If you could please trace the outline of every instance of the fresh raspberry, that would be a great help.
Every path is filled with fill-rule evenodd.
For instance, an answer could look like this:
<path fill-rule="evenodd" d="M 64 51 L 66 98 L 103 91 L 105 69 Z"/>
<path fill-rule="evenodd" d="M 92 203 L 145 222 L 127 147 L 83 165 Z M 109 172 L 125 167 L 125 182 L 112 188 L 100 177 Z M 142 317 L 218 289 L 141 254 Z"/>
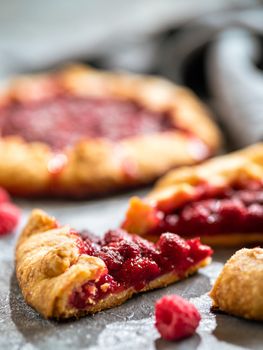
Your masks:
<path fill-rule="evenodd" d="M 184 239 L 177 235 L 172 233 L 163 233 L 160 237 L 159 242 L 158 240 L 157 245 L 162 253 L 167 257 L 173 258 L 173 260 L 180 260 L 181 257 L 185 258 L 189 255 L 190 251 L 190 247 L 187 242 Z"/>
<path fill-rule="evenodd" d="M 159 258 L 160 252 L 156 250 L 155 244 L 147 240 L 143 239 L 140 236 L 134 235 L 132 237 L 134 243 L 139 247 L 141 256 L 149 258 L 157 262 L 159 261 Z"/>
<path fill-rule="evenodd" d="M 263 194 L 262 190 L 255 191 L 249 190 L 241 190 L 243 191 L 238 191 L 234 196 L 234 198 L 236 198 L 242 201 L 245 206 L 248 206 L 255 203 L 263 203 Z"/>
<path fill-rule="evenodd" d="M 218 209 L 218 214 L 222 216 L 225 220 L 232 222 L 234 217 L 238 222 L 242 222 L 243 221 L 241 220 L 245 218 L 246 210 L 244 204 L 238 199 L 234 199 L 234 198 L 229 200 L 227 199 L 222 200 Z"/>
<path fill-rule="evenodd" d="M 155 261 L 145 258 L 134 258 L 126 260 L 122 266 L 122 267 L 118 274 L 118 278 L 123 282 L 127 282 L 127 284 L 132 283 L 138 290 L 143 282 L 152 280 L 157 277 L 160 273 L 160 269 Z"/>
<path fill-rule="evenodd" d="M 258 221 L 262 220 L 263 214 L 263 206 L 260 204 L 254 203 L 256 204 L 251 204 L 247 209 L 247 214 L 250 219 L 256 221 Z"/>
<path fill-rule="evenodd" d="M 91 242 L 93 243 L 100 244 L 101 238 L 93 233 L 87 230 L 81 230 L 83 231 L 79 231 L 78 233 L 82 238 L 85 241 Z"/>
<path fill-rule="evenodd" d="M 205 200 L 203 201 L 202 201 L 187 205 L 182 211 L 181 215 L 184 220 L 186 222 L 195 220 L 195 222 L 206 223 L 207 219 L 211 212 L 211 202 L 214 202 L 210 200 Z"/>
<path fill-rule="evenodd" d="M 110 244 L 118 242 L 124 240 L 130 240 L 130 236 L 127 233 L 127 232 L 121 229 L 117 229 L 115 230 L 111 230 L 106 233 L 104 237 L 105 244 Z"/>
<path fill-rule="evenodd" d="M 198 311 L 195 306 L 183 298 L 176 295 L 171 295 L 169 296 L 165 296 L 158 300 L 155 306 L 155 316 L 156 320 L 155 325 L 162 337 L 167 340 L 177 340 L 185 338 L 191 336 L 195 331 L 199 324 L 201 317 Z"/>
<path fill-rule="evenodd" d="M 3 202 L 5 203 L 0 203 L 0 235 L 3 235 L 8 233 L 12 231 L 16 226 L 20 217 L 20 211 L 14 204 L 7 202 Z"/>
<path fill-rule="evenodd" d="M 105 263 L 108 269 L 110 274 L 114 274 L 114 272 L 119 270 L 122 267 L 123 263 L 123 258 L 119 252 L 119 251 L 111 247 L 105 246 L 106 247 L 102 247 L 102 248 L 98 255 Z"/>
<path fill-rule="evenodd" d="M 208 246 L 201 243 L 200 238 L 193 238 L 188 240 L 187 241 L 187 242 L 191 249 L 190 252 L 190 256 L 192 260 L 196 263 L 197 263 L 210 256 L 213 254 L 213 250 Z"/>
<path fill-rule="evenodd" d="M 10 202 L 10 197 L 6 190 L 0 187 L 0 203 L 3 203 Z"/>
<path fill-rule="evenodd" d="M 119 242 L 118 243 L 116 247 L 121 255 L 126 260 L 130 258 L 134 258 L 140 256 L 140 250 L 137 244 L 131 241 L 124 240 Z"/>
<path fill-rule="evenodd" d="M 88 240 L 83 241 L 84 249 L 84 253 L 88 255 L 92 255 L 90 256 L 96 255 L 96 253 L 98 249 L 96 243 L 94 243 L 87 239 Z"/>

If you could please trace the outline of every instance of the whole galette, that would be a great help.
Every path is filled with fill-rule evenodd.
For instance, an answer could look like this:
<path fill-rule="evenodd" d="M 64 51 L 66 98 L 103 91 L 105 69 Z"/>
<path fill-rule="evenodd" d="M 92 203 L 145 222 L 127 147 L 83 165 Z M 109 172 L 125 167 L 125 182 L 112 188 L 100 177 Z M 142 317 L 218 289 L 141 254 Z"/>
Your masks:
<path fill-rule="evenodd" d="M 105 72 L 82 66 L 73 66 L 60 71 L 21 77 L 3 88 L 0 93 L 0 128 L 1 132 L 0 147 L 0 186 L 4 186 L 11 194 L 23 196 L 46 196 L 89 197 L 148 183 L 152 181 L 173 167 L 199 162 L 216 152 L 220 143 L 220 134 L 214 122 L 210 119 L 208 111 L 190 91 L 160 78 L 122 73 Z"/>

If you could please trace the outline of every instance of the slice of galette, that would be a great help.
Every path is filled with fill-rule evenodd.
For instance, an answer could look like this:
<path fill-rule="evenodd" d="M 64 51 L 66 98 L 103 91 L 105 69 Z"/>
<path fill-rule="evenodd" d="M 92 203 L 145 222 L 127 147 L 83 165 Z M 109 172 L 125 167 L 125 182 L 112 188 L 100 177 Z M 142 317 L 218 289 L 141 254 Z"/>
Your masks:
<path fill-rule="evenodd" d="M 175 166 L 191 164 L 199 162 L 215 153 L 219 147 L 221 138 L 219 130 L 210 118 L 209 113 L 199 100 L 187 88 L 179 87 L 161 78 L 122 73 L 102 71 L 82 66 L 74 66 L 56 72 L 22 77 L 17 79 L 0 91 L 0 185 L 8 189 L 13 195 L 31 196 L 91 197 L 151 182 Z"/>
<path fill-rule="evenodd" d="M 171 232 L 179 234 L 186 238 L 191 238 L 193 233 L 201 237 L 202 242 L 213 245 L 230 246 L 259 243 L 263 243 L 263 144 L 258 144 L 228 155 L 215 158 L 197 166 L 187 167 L 172 171 L 159 181 L 151 193 L 144 199 L 132 198 L 122 227 L 129 232 L 141 235 L 156 242 L 162 232 Z"/>
<path fill-rule="evenodd" d="M 212 251 L 210 247 L 201 244 L 198 238 L 185 240 L 174 234 L 164 233 L 156 244 L 147 241 L 136 235 L 131 235 L 120 229 L 110 231 L 101 239 L 87 232 L 77 232 L 69 227 L 58 225 L 55 219 L 39 210 L 34 210 L 18 241 L 16 251 L 16 270 L 17 278 L 26 302 L 47 318 L 63 318 L 76 317 L 120 305 L 136 293 L 162 287 L 187 277 L 210 262 Z"/>

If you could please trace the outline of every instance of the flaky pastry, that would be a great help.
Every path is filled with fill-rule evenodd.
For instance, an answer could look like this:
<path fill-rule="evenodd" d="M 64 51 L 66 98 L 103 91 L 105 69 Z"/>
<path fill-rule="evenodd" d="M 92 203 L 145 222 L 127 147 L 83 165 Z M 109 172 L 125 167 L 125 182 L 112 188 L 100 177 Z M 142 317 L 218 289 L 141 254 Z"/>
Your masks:
<path fill-rule="evenodd" d="M 227 313 L 249 319 L 258 320 L 263 321 L 263 249 L 258 247 L 251 249 L 242 249 L 238 251 L 228 260 L 209 294 L 213 301 L 213 309 L 219 309 Z"/>

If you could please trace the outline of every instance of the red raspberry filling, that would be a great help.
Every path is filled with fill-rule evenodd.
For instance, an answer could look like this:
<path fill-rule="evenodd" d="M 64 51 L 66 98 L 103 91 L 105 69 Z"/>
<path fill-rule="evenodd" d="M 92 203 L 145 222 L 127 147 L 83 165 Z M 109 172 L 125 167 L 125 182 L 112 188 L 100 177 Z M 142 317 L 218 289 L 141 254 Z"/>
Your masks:
<path fill-rule="evenodd" d="M 114 141 L 134 136 L 154 133 L 166 131 L 176 127 L 167 113 L 160 113 L 149 110 L 132 101 L 105 98 L 83 97 L 61 95 L 46 99 L 24 103 L 15 102 L 0 111 L 2 136 L 19 135 L 29 142 L 40 141 L 48 144 L 54 149 L 62 149 L 86 138 L 105 138 Z"/>
<path fill-rule="evenodd" d="M 261 184 L 253 185 L 243 189 L 239 186 L 234 186 L 211 196 L 207 193 L 203 193 L 199 198 L 176 209 L 169 212 L 164 212 L 156 209 L 156 218 L 158 218 L 156 225 L 148 234 L 159 235 L 163 232 L 169 231 L 184 236 L 189 236 L 193 231 L 197 236 L 209 235 L 213 235 L 225 233 L 237 233 L 262 232 L 263 224 L 263 189 Z"/>
<path fill-rule="evenodd" d="M 156 244 L 147 241 L 136 235 L 129 235 L 123 230 L 120 229 L 107 232 L 102 240 L 99 240 L 87 232 L 82 232 L 78 238 L 77 242 L 81 254 L 85 253 L 89 255 L 100 257 L 105 263 L 108 271 L 99 281 L 90 281 L 82 286 L 79 290 L 74 291 L 70 298 L 70 304 L 79 309 L 88 307 L 111 293 L 115 293 L 131 287 L 138 291 L 142 290 L 149 282 L 162 275 L 171 272 L 183 277 L 186 271 L 191 267 L 197 264 L 212 254 L 211 248 L 201 244 L 198 238 L 187 240 L 183 239 L 177 235 L 170 233 L 163 233 Z"/>
<path fill-rule="evenodd" d="M 11 202 L 11 198 L 6 190 L 0 187 L 0 236 L 2 236 L 11 233 L 16 227 L 19 221 L 20 217 L 20 210 L 16 205 Z"/>
<path fill-rule="evenodd" d="M 162 337 L 167 340 L 179 340 L 191 336 L 195 331 L 199 324 L 201 317 L 198 311 L 195 306 L 186 300 L 176 295 L 172 295 L 168 296 L 165 296 L 158 300 L 155 306 L 155 314 L 156 322 L 155 324 Z"/>

